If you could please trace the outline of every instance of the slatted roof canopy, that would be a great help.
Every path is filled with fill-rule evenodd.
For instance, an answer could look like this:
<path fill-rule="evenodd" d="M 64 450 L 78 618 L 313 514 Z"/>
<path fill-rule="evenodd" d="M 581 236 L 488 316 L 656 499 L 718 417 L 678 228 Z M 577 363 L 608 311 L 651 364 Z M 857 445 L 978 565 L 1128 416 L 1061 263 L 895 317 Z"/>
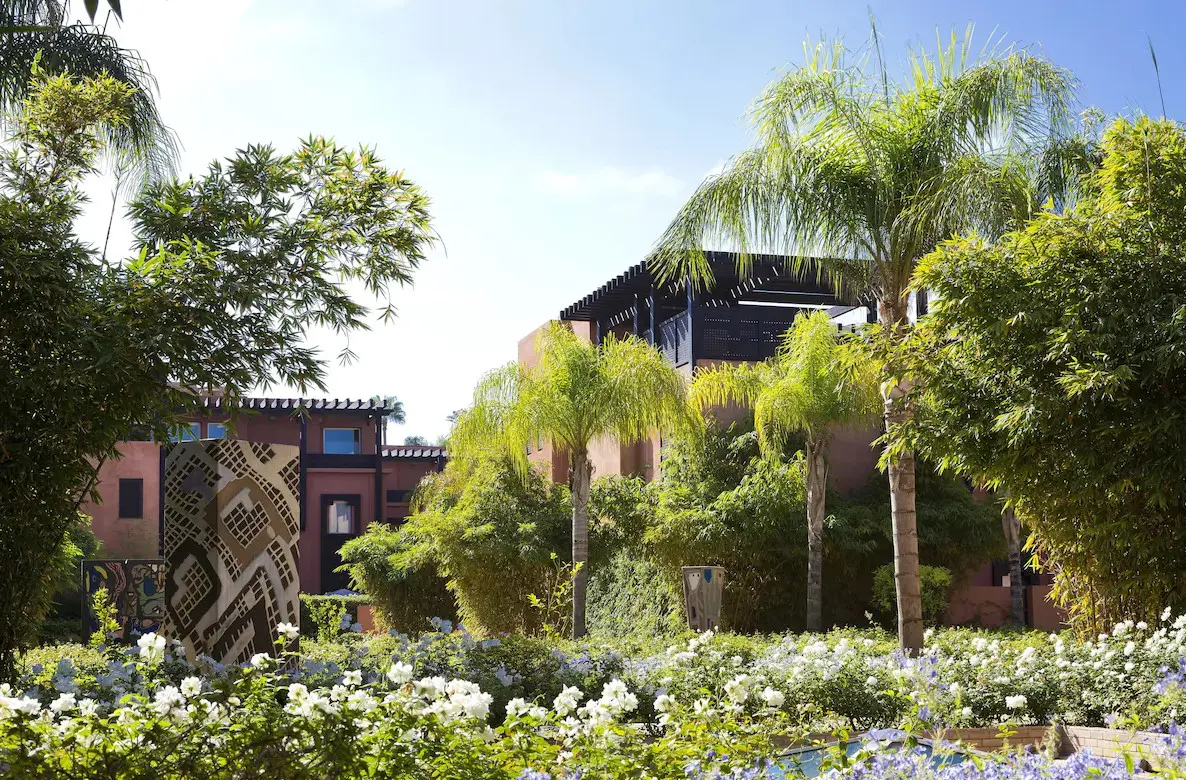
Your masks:
<path fill-rule="evenodd" d="M 261 411 L 286 410 L 294 411 L 302 408 L 313 411 L 376 411 L 382 413 L 392 410 L 384 402 L 367 399 L 308 398 L 241 397 L 235 402 L 221 395 L 202 394 L 197 403 L 199 408 L 205 410 L 226 410 L 232 407 Z"/>
<path fill-rule="evenodd" d="M 738 254 L 731 252 L 710 251 L 705 253 L 713 273 L 714 282 L 709 289 L 696 291 L 697 304 L 709 307 L 732 307 L 744 302 L 755 303 L 834 306 L 847 303 L 828 280 L 819 276 L 817 264 L 810 262 L 800 271 L 791 271 L 788 258 L 774 255 L 754 255 L 747 275 L 739 276 L 737 264 Z M 623 322 L 633 314 L 636 298 L 645 299 L 654 288 L 657 307 L 683 308 L 686 304 L 686 282 L 678 281 L 659 284 L 647 260 L 628 268 L 625 272 L 561 311 L 559 320 L 601 321 L 612 327 Z"/>
<path fill-rule="evenodd" d="M 387 459 L 430 459 L 447 458 L 447 451 L 444 447 L 434 446 L 408 445 L 384 445 L 382 449 L 382 458 Z"/>

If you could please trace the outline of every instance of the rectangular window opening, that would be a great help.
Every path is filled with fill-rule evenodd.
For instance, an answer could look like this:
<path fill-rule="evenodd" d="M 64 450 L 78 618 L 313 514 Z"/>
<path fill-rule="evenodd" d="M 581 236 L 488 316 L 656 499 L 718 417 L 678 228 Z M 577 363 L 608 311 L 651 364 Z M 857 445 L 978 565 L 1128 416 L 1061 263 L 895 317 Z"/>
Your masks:
<path fill-rule="evenodd" d="M 119 519 L 143 519 L 143 478 L 120 478 L 119 483 Z"/>
<path fill-rule="evenodd" d="M 323 432 L 323 454 L 338 454 L 355 455 L 360 454 L 360 428 L 325 428 Z"/>
<path fill-rule="evenodd" d="M 188 441 L 195 441 L 201 439 L 201 428 L 200 423 L 195 422 L 193 423 L 186 423 L 175 426 L 170 430 L 169 439 L 171 442 Z"/>
<path fill-rule="evenodd" d="M 208 423 L 206 439 L 223 439 L 227 438 L 227 428 L 225 424 L 221 423 Z"/>
<path fill-rule="evenodd" d="M 327 534 L 355 534 L 355 525 L 354 506 L 351 501 L 339 499 L 330 502 L 327 508 L 326 529 Z"/>

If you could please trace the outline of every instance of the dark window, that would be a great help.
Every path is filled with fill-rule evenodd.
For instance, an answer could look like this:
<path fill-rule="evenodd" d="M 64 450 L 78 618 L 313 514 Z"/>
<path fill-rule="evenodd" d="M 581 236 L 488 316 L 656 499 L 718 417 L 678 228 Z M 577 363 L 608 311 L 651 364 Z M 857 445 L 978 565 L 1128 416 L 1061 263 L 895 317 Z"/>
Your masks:
<path fill-rule="evenodd" d="M 386 501 L 388 503 L 399 503 L 407 501 L 410 490 L 400 490 L 388 489 Z"/>
<path fill-rule="evenodd" d="M 120 478 L 119 483 L 119 518 L 137 519 L 143 518 L 143 478 Z"/>
<path fill-rule="evenodd" d="M 395 517 L 388 517 L 387 522 L 390 526 L 394 528 L 398 528 L 402 526 L 406 521 L 406 517 L 397 516 Z"/>
<path fill-rule="evenodd" d="M 360 428 L 325 428 L 323 432 L 323 454 L 340 454 L 355 455 L 360 453 Z"/>

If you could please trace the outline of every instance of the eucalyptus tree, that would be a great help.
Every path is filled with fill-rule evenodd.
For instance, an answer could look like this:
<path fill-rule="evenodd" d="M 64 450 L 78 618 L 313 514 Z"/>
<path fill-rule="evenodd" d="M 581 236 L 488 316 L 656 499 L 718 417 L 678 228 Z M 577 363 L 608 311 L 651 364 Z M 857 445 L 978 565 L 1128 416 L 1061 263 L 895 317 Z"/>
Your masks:
<path fill-rule="evenodd" d="M 120 0 L 107 0 L 107 22 L 95 23 L 100 10 L 98 0 L 87 0 L 83 5 L 89 21 L 72 20 L 69 0 L 6 0 L 0 4 L 0 113 L 11 115 L 18 110 L 30 91 L 34 69 L 51 74 L 69 74 L 80 79 L 106 74 L 134 89 L 124 109 L 123 121 L 97 128 L 106 140 L 104 151 L 122 178 L 129 180 L 135 187 L 173 173 L 178 150 L 174 134 L 163 122 L 156 104 L 157 85 L 146 62 L 134 51 L 121 47 L 107 31 L 107 23 L 114 15 L 116 22 L 123 21 Z"/>
<path fill-rule="evenodd" d="M 827 448 L 835 427 L 867 422 L 876 416 L 876 393 L 860 359 L 852 360 L 835 324 L 824 311 L 798 318 L 784 336 L 775 357 L 760 363 L 722 364 L 695 374 L 688 398 L 701 411 L 732 402 L 752 408 L 762 455 L 777 459 L 785 453 L 788 443 L 803 435 L 806 473 L 808 548 L 806 629 L 813 631 L 823 630 L 822 601 L 823 540 L 828 472 Z"/>
<path fill-rule="evenodd" d="M 898 344 L 909 327 L 909 287 L 917 260 L 943 240 L 972 229 L 991 236 L 1019 223 L 1045 198 L 1035 185 L 1038 153 L 1064 127 L 1075 82 L 1069 72 L 1022 48 L 996 46 L 971 55 L 971 27 L 963 37 L 939 42 L 935 53 L 912 52 L 904 79 L 890 79 L 876 39 L 860 52 L 851 53 L 838 42 L 805 43 L 805 63 L 778 78 L 758 98 L 752 110 L 755 145 L 730 160 L 721 173 L 704 180 L 659 239 L 653 258 L 666 278 L 690 277 L 696 285 L 711 281 L 711 270 L 702 249 L 706 243 L 724 243 L 739 251 L 739 264 L 744 272 L 757 251 L 784 253 L 793 267 L 814 267 L 809 256 L 824 258 L 819 269 L 876 303 L 883 343 Z M 901 645 L 911 653 L 921 648 L 923 631 L 918 565 L 913 452 L 903 451 L 885 459 L 889 471 Z M 891 360 L 882 373 L 883 414 L 890 433 L 911 416 L 908 379 Z"/>
<path fill-rule="evenodd" d="M 557 450 L 568 453 L 572 509 L 572 627 L 574 638 L 585 636 L 585 601 L 588 578 L 589 497 L 593 468 L 589 452 L 592 443 L 609 436 L 624 444 L 641 441 L 657 430 L 672 430 L 687 420 L 686 379 L 653 347 L 632 335 L 622 339 L 611 336 L 600 344 L 592 344 L 577 337 L 568 326 L 554 321 L 542 330 L 536 344 L 537 362 L 532 367 L 513 362 L 486 375 L 475 389 L 472 406 L 460 413 L 449 435 L 450 459 L 477 459 L 492 452 L 504 451 L 526 473 L 530 447 L 544 438 Z"/>

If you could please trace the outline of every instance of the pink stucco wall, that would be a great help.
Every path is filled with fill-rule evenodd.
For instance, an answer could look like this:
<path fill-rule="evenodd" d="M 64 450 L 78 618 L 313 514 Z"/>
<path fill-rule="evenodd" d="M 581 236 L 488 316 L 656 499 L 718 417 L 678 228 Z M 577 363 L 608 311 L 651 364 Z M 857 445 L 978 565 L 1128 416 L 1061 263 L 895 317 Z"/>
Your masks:
<path fill-rule="evenodd" d="M 103 464 L 97 485 L 102 501 L 84 504 L 83 510 L 93 517 L 92 527 L 103 544 L 102 556 L 114 558 L 153 558 L 158 556 L 160 512 L 160 448 L 156 442 L 124 442 L 119 446 L 123 457 Z M 308 468 L 305 493 L 306 529 L 301 533 L 299 570 L 302 592 L 321 592 L 323 515 L 321 505 L 323 495 L 357 495 L 359 499 L 359 534 L 375 516 L 375 471 L 373 457 L 368 457 L 356 468 Z M 439 466 L 435 459 L 383 459 L 380 519 L 394 520 L 408 516 L 408 501 L 387 503 L 387 490 L 412 491 L 423 476 Z M 288 411 L 243 413 L 236 422 L 234 438 L 275 443 L 299 445 L 301 422 Z M 360 428 L 360 447 L 362 456 L 375 455 L 375 421 L 365 413 L 314 412 L 308 418 L 308 452 L 313 455 L 322 453 L 324 427 Z M 118 518 L 119 478 L 139 478 L 144 481 L 142 518 Z M 207 436 L 209 422 L 226 422 L 225 416 L 211 416 L 199 420 L 201 435 Z"/>
<path fill-rule="evenodd" d="M 86 501 L 80 509 L 92 517 L 92 529 L 103 544 L 100 555 L 111 558 L 154 558 L 158 556 L 160 507 L 159 500 L 159 446 L 153 442 L 133 442 L 123 442 L 119 448 L 120 458 L 107 460 L 100 469 L 97 488 L 103 500 L 98 503 Z M 143 480 L 143 510 L 139 518 L 119 518 L 118 486 L 120 478 L 138 478 Z"/>

